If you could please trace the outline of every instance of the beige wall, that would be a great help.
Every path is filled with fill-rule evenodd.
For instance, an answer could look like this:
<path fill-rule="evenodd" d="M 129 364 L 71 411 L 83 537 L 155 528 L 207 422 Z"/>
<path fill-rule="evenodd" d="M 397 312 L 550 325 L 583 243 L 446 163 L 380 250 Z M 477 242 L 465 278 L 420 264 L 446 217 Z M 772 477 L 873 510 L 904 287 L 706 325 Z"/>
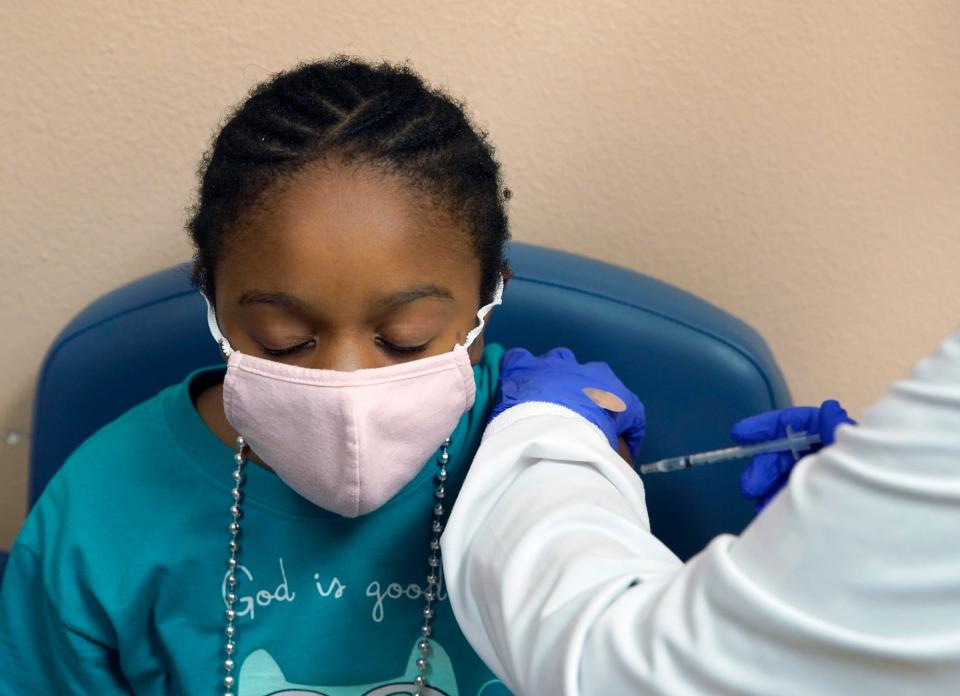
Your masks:
<path fill-rule="evenodd" d="M 621 263 L 695 292 L 752 323 L 770 341 L 800 402 L 838 396 L 857 412 L 960 320 L 960 5 L 955 2 L 679 2 L 675 0 L 495 3 L 324 1 L 258 3 L 223 0 L 153 3 L 112 0 L 55 3 L 2 1 L 0 37 L 0 429 L 28 432 L 31 391 L 42 354 L 60 327 L 87 303 L 116 285 L 189 257 L 182 224 L 193 191 L 195 166 L 217 122 L 253 82 L 297 61 L 339 52 L 411 60 L 426 76 L 465 98 L 496 141 L 515 197 L 511 210 L 515 237 Z M 8 545 L 22 520 L 27 446 L 0 442 L 0 546 Z"/>

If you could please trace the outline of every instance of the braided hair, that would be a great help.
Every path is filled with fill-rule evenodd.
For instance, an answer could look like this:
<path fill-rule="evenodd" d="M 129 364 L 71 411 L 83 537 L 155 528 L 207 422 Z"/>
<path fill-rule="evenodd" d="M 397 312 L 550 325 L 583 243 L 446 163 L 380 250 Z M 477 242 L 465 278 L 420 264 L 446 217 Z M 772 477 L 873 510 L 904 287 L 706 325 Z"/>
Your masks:
<path fill-rule="evenodd" d="M 195 248 L 192 283 L 212 300 L 215 296 L 214 271 L 228 236 L 243 215 L 256 207 L 270 188 L 313 163 L 334 156 L 348 162 L 359 162 L 380 168 L 444 204 L 466 220 L 472 246 L 482 266 L 480 297 L 489 302 L 499 273 L 506 268 L 503 251 L 509 235 L 505 204 L 511 193 L 501 185 L 500 167 L 485 132 L 473 128 L 462 105 L 441 91 L 428 87 L 411 68 L 384 63 L 373 65 L 343 56 L 298 66 L 255 87 L 244 102 L 229 117 L 199 166 L 200 192 L 187 227 Z"/>

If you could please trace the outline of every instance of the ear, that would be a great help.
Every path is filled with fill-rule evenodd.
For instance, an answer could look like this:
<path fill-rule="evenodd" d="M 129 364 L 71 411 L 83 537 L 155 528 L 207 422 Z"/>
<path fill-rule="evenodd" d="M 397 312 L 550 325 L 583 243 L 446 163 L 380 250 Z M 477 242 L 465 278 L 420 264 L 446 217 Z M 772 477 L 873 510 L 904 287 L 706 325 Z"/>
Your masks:
<path fill-rule="evenodd" d="M 239 674 L 240 683 L 246 687 L 243 692 L 256 693 L 276 693 L 277 688 L 289 689 L 292 685 L 287 681 L 280 667 L 267 650 L 261 648 L 253 651 L 243 661 Z"/>

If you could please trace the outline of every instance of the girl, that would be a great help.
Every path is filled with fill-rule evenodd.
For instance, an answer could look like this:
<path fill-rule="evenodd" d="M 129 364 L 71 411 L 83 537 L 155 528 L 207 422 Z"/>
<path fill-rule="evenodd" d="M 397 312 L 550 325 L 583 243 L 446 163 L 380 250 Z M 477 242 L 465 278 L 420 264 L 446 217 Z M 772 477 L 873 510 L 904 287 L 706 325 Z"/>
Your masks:
<path fill-rule="evenodd" d="M 275 694 L 485 696 L 508 693 L 466 642 L 451 613 L 439 565 L 439 537 L 489 414 L 503 349 L 483 344 L 484 317 L 502 293 L 508 232 L 499 167 L 489 143 L 469 122 L 459 104 L 425 84 L 408 68 L 338 59 L 298 67 L 258 86 L 226 122 L 202 164 L 199 198 L 188 227 L 196 248 L 193 281 L 209 302 L 211 329 L 230 365 L 198 370 L 101 430 L 72 455 L 29 516 L 12 554 L 0 600 L 0 694 Z"/>

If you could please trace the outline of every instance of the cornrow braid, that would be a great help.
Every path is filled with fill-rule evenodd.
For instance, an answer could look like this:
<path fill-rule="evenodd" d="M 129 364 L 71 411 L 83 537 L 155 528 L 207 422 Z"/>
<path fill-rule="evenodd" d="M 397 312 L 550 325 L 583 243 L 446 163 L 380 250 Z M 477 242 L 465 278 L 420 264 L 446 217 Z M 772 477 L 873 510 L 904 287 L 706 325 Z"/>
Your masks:
<path fill-rule="evenodd" d="M 229 117 L 201 162 L 199 195 L 187 227 L 195 247 L 192 283 L 212 299 L 215 295 L 214 272 L 228 234 L 244 213 L 257 205 L 267 188 L 310 164 L 334 154 L 349 161 L 362 161 L 383 168 L 441 201 L 467 220 L 473 248 L 482 265 L 481 297 L 490 300 L 498 273 L 505 269 L 504 248 L 509 236 L 505 202 L 511 193 L 502 187 L 500 167 L 485 133 L 472 127 L 463 106 L 441 91 L 430 88 L 408 67 L 384 63 L 373 65 L 343 56 L 301 65 L 255 87 L 244 102 Z"/>

